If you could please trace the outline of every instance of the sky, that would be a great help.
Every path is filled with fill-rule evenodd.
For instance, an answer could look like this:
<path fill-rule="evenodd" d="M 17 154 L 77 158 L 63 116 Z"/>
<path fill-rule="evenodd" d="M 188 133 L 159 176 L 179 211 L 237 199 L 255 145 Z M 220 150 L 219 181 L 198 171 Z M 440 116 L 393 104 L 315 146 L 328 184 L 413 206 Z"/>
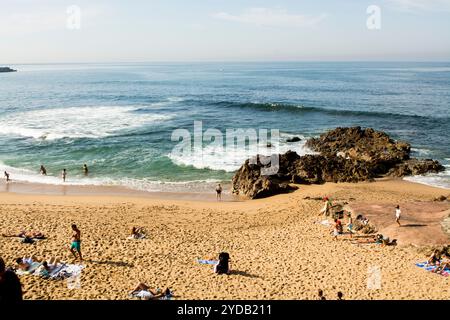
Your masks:
<path fill-rule="evenodd" d="M 317 1 L 295 0 L 127 0 L 0 0 L 0 64 L 43 63 L 189 61 L 397 61 L 450 61 L 450 0 L 327 0 Z"/>

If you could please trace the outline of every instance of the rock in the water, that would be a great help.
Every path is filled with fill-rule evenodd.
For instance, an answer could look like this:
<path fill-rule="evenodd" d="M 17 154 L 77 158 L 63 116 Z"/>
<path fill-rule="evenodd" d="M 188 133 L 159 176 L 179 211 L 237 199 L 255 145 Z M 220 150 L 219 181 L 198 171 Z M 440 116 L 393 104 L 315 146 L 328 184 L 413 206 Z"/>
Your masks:
<path fill-rule="evenodd" d="M 289 138 L 286 140 L 288 143 L 297 142 L 301 141 L 302 139 L 298 137 L 291 137 L 293 138 Z"/>
<path fill-rule="evenodd" d="M 391 168 L 387 174 L 389 176 L 400 177 L 414 175 L 422 175 L 428 173 L 437 173 L 446 169 L 437 161 L 430 159 L 421 160 L 417 159 L 411 159 L 404 162 L 397 164 L 392 168 Z"/>
<path fill-rule="evenodd" d="M 279 162 L 277 167 L 271 162 L 271 158 L 266 156 L 258 156 L 245 162 L 243 166 L 238 170 L 233 178 L 233 192 L 244 195 L 250 198 L 259 198 L 287 192 L 295 189 L 288 183 L 303 184 L 319 184 L 327 182 L 349 182 L 370 181 L 379 176 L 385 175 L 399 177 L 410 175 L 419 175 L 431 172 L 439 172 L 445 169 L 439 162 L 429 159 L 424 160 L 410 159 L 410 152 L 411 148 L 408 143 L 395 141 L 385 133 L 369 128 L 355 127 L 351 128 L 338 128 L 307 141 L 307 146 L 320 154 L 300 156 L 291 150 L 281 155 L 277 155 Z"/>

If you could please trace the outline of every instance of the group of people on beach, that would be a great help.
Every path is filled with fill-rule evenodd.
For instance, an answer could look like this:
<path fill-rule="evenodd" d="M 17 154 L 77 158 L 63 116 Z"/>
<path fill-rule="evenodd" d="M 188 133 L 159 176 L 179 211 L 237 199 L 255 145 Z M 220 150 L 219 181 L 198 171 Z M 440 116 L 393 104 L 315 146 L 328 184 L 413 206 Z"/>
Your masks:
<path fill-rule="evenodd" d="M 450 245 L 445 247 L 441 250 L 437 249 L 436 248 L 428 259 L 427 262 L 428 265 L 436 266 L 436 267 L 432 272 L 436 273 L 441 274 L 446 270 L 450 270 Z"/>
<path fill-rule="evenodd" d="M 89 170 L 87 164 L 84 164 L 82 168 L 82 171 L 85 177 L 89 175 Z M 39 171 L 40 174 L 44 176 L 47 176 L 47 170 L 44 165 L 41 165 Z M 67 175 L 67 170 L 68 169 L 64 168 L 61 173 L 61 177 L 64 183 L 65 181 L 66 183 Z M 4 174 L 4 175 L 6 182 L 10 182 L 11 181 L 10 174 L 5 169 Z"/>

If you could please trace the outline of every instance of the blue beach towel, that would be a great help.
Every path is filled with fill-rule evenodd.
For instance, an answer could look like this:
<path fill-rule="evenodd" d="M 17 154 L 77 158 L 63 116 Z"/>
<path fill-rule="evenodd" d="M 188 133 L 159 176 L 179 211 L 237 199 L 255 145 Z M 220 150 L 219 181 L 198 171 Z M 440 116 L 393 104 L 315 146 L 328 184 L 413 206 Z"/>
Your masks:
<path fill-rule="evenodd" d="M 430 272 L 434 272 L 435 271 L 437 267 L 433 265 L 429 265 L 427 262 L 423 262 L 421 263 L 416 263 L 415 265 L 418 267 Z M 445 269 L 442 273 L 436 273 L 446 277 L 450 275 L 450 271 L 449 269 Z"/>
<path fill-rule="evenodd" d="M 215 260 L 198 260 L 198 263 L 203 264 L 211 265 L 215 265 L 219 262 Z"/>

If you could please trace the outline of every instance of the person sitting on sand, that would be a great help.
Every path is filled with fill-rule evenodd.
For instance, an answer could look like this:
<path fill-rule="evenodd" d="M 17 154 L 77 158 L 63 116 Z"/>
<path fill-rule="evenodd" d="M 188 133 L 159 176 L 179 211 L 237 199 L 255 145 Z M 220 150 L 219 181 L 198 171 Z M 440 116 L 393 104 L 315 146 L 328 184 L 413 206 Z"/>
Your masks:
<path fill-rule="evenodd" d="M 4 171 L 4 175 L 7 183 L 8 182 L 11 181 L 10 178 L 10 174 L 8 172 Z"/>
<path fill-rule="evenodd" d="M 82 261 L 81 246 L 81 232 L 75 224 L 72 224 L 71 229 L 72 227 L 73 234 L 72 232 L 72 237 L 70 249 L 71 252 L 75 258 L 76 260 L 77 258 L 76 252 L 77 253 L 78 253 L 80 261 Z"/>
<path fill-rule="evenodd" d="M 343 294 L 340 290 L 337 294 L 337 300 L 345 300 L 343 298 Z"/>
<path fill-rule="evenodd" d="M 218 184 L 216 187 L 216 198 L 217 200 L 221 200 L 222 198 L 221 199 L 223 189 L 222 188 L 221 184 Z"/>
<path fill-rule="evenodd" d="M 45 165 L 41 165 L 40 168 L 40 174 L 45 176 L 47 175 L 47 171 L 45 167 L 43 166 Z"/>
<path fill-rule="evenodd" d="M 223 252 L 219 254 L 219 258 L 218 262 L 214 267 L 214 273 L 221 274 L 230 274 L 230 265 L 229 267 L 230 258 L 229 254 L 225 252 Z"/>
<path fill-rule="evenodd" d="M 135 239 L 142 239 L 146 237 L 146 234 L 144 228 L 140 227 L 132 227 L 130 235 L 130 238 Z"/>
<path fill-rule="evenodd" d="M 427 264 L 431 265 L 435 265 L 435 266 L 440 264 L 441 258 L 441 254 L 438 249 L 434 250 L 432 254 L 427 261 Z"/>
<path fill-rule="evenodd" d="M 16 269 L 24 271 L 28 271 L 34 262 L 40 262 L 35 256 L 31 256 L 31 257 L 18 258 L 15 260 L 16 264 Z"/>
<path fill-rule="evenodd" d="M 137 287 L 130 293 L 132 295 L 140 298 L 144 300 L 155 300 L 163 298 L 170 299 L 173 295 L 169 288 L 166 288 L 162 293 L 159 289 L 155 291 L 152 291 L 150 287 L 147 285 L 143 283 L 139 283 Z"/>
<path fill-rule="evenodd" d="M 381 244 L 382 242 L 383 236 L 382 234 L 378 234 L 373 236 L 372 236 L 368 238 L 360 239 L 355 240 L 357 241 L 355 241 L 351 243 L 358 244 Z"/>

